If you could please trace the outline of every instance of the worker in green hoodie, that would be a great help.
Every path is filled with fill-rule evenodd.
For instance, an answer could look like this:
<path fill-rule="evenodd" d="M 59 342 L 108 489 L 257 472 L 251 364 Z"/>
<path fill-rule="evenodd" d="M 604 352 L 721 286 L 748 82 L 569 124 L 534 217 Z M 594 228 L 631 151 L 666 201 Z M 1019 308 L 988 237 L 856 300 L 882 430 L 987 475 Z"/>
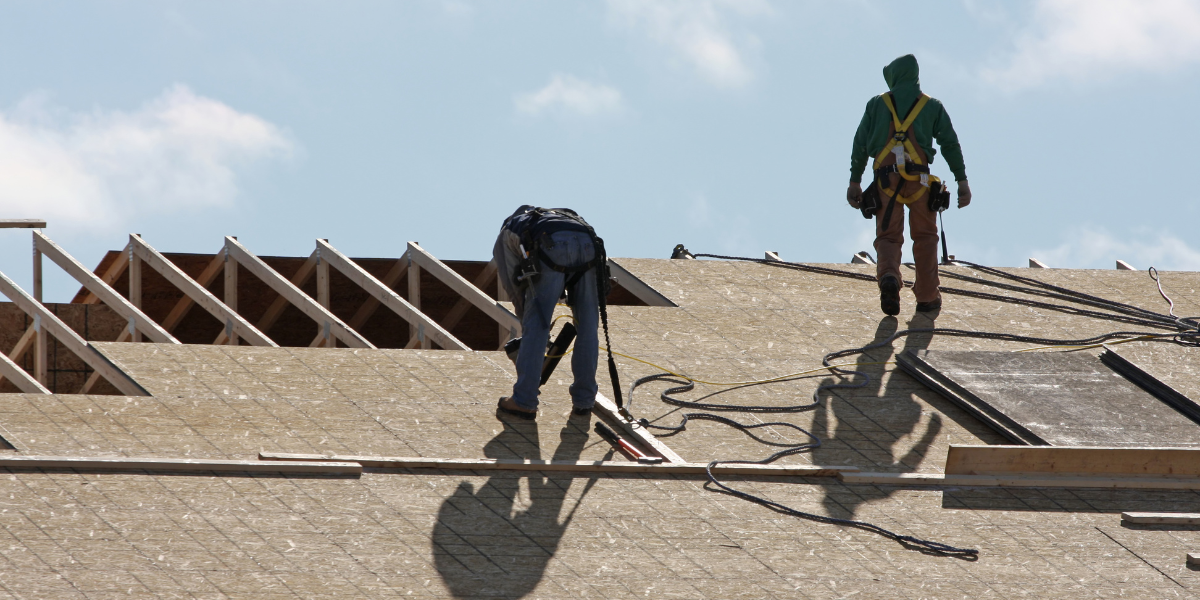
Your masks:
<path fill-rule="evenodd" d="M 957 182 L 959 209 L 967 206 L 971 199 L 961 148 L 949 116 L 940 102 L 922 93 L 919 82 L 919 70 L 916 58 L 911 54 L 897 58 L 882 70 L 890 92 L 870 98 L 854 138 L 847 200 L 853 208 L 862 208 L 864 200 L 861 180 L 868 158 L 874 158 L 873 168 L 875 179 L 867 190 L 868 206 L 875 205 L 877 269 L 882 311 L 889 316 L 900 312 L 901 252 L 904 241 L 903 214 L 907 208 L 916 271 L 913 289 L 919 312 L 938 311 L 941 307 L 938 272 L 938 243 L 937 212 L 929 201 L 931 185 L 935 191 L 942 183 L 930 174 L 929 167 L 937 153 L 931 142 L 936 140 Z"/>

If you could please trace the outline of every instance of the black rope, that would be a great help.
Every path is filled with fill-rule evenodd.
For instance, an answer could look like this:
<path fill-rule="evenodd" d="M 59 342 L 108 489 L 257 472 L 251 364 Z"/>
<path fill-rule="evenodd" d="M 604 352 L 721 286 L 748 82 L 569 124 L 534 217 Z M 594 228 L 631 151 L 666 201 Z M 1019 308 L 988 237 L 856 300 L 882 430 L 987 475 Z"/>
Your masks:
<path fill-rule="evenodd" d="M 915 328 L 898 331 L 886 339 L 859 347 L 830 352 L 823 357 L 822 363 L 833 374 L 847 378 L 857 378 L 855 382 L 825 384 L 818 387 L 810 402 L 788 406 L 746 406 L 682 400 L 673 396 L 694 390 L 695 383 L 670 373 L 661 373 L 639 378 L 630 386 L 628 408 L 632 410 L 634 392 L 640 386 L 655 380 L 680 384 L 660 392 L 659 398 L 667 404 L 695 410 L 758 413 L 791 413 L 815 410 L 820 405 L 822 393 L 840 389 L 855 389 L 867 386 L 871 380 L 870 373 L 831 365 L 831 361 L 891 345 L 897 339 L 915 334 L 966 337 L 1053 346 L 1088 346 L 1113 340 L 1138 338 L 1169 341 L 1186 346 L 1200 346 L 1200 326 L 1195 318 L 1181 318 L 1174 315 L 1172 301 L 1162 290 L 1157 271 L 1151 268 L 1151 277 L 1158 283 L 1160 294 L 1172 305 L 1169 316 L 1159 313 L 965 261 L 955 261 L 985 273 L 1022 284 L 1014 285 L 955 273 L 941 273 L 948 277 L 981 285 L 1099 308 L 1106 312 L 970 290 L 942 287 L 941 292 L 1058 311 L 1082 316 L 1158 329 L 1173 329 L 1170 333 L 1138 331 L 1117 331 L 1080 339 L 1066 340 L 946 328 Z M 979 551 L 899 534 L 867 522 L 807 513 L 729 486 L 714 478 L 712 467 L 722 464 L 767 464 L 784 457 L 812 450 L 821 446 L 821 439 L 793 423 L 779 422 L 747 424 L 718 415 L 701 412 L 683 413 L 678 426 L 655 425 L 644 419 L 638 420 L 643 426 L 677 434 L 685 430 L 689 420 L 707 420 L 733 427 L 763 443 L 783 448 L 760 460 L 711 461 L 706 470 L 708 481 L 722 492 L 763 506 L 780 513 L 821 523 L 850 527 L 874 533 L 921 552 L 973 560 L 978 558 Z M 692 256 L 759 263 L 775 267 L 873 282 L 877 279 L 865 274 L 792 262 L 708 254 L 696 254 Z M 785 427 L 803 434 L 805 441 L 794 443 L 770 442 L 749 432 L 763 427 Z M 798 380 L 801 376 L 791 378 L 752 382 L 718 391 L 703 398 L 745 387 Z"/>

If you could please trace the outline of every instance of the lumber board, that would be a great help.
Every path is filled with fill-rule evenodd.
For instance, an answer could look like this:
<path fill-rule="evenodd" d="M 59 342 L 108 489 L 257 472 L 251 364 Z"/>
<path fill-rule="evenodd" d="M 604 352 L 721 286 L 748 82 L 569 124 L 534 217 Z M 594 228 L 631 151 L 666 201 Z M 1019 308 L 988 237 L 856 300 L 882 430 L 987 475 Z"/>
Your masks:
<path fill-rule="evenodd" d="M 14 362 L 21 359 L 35 341 L 37 331 L 33 325 L 31 324 L 17 341 L 12 351 L 8 354 L 8 358 Z M 0 383 L 6 378 L 1 372 L 0 374 Z"/>
<path fill-rule="evenodd" d="M 162 322 L 163 328 L 169 332 L 173 330 L 186 315 L 195 302 L 190 295 L 185 294 L 176 303 Z M 209 286 L 224 269 L 224 258 L 223 251 L 217 253 L 202 272 L 195 280 L 197 284 L 204 288 Z"/>
<path fill-rule="evenodd" d="M 99 373 L 123 394 L 130 396 L 150 396 L 148 392 L 124 372 L 116 367 L 104 356 L 91 346 L 43 305 L 35 300 L 4 274 L 0 272 L 0 291 L 24 311 L 34 317 L 39 329 L 38 335 L 43 336 L 47 333 L 51 334 L 66 348 Z M 34 375 L 36 379 L 45 368 L 44 359 Z M 46 345 L 42 345 L 43 352 Z"/>
<path fill-rule="evenodd" d="M 334 461 L 320 461 L 273 462 L 246 460 L 182 459 L 172 458 L 94 457 L 60 456 L 17 456 L 13 457 L 0 457 L 0 468 L 15 469 L 66 469 L 91 470 L 136 470 L 177 472 L 182 471 L 272 473 L 317 474 L 361 474 L 362 465 L 354 462 Z"/>
<path fill-rule="evenodd" d="M 260 330 L 265 332 L 270 330 L 290 303 L 283 295 L 279 295 L 266 310 L 256 325 Z M 314 250 L 289 281 L 298 288 L 303 286 L 314 275 L 317 262 L 317 252 Z M 350 326 L 356 329 L 355 325 Z"/>
<path fill-rule="evenodd" d="M 125 272 L 129 265 L 130 249 L 128 243 L 116 258 L 109 266 L 104 273 L 100 275 L 100 279 L 110 286 Z M 95 304 L 100 302 L 100 299 L 89 290 L 80 303 L 89 304 Z M 163 327 L 169 331 L 169 328 Z"/>
<path fill-rule="evenodd" d="M 229 308 L 204 287 L 188 276 L 173 263 L 135 234 L 131 234 L 130 239 L 131 248 L 143 261 L 145 265 L 155 270 L 187 296 L 191 297 L 195 303 L 234 330 L 242 338 L 255 345 L 278 347 L 278 345 L 234 311 Z"/>
<path fill-rule="evenodd" d="M 1186 557 L 1186 564 L 1190 566 L 1196 566 L 1200 565 L 1200 553 L 1188 553 Z"/>
<path fill-rule="evenodd" d="M 671 307 L 677 307 L 678 305 L 648 284 L 635 276 L 613 259 L 608 259 L 607 263 L 610 270 L 610 276 L 615 279 L 617 284 L 650 306 Z"/>
<path fill-rule="evenodd" d="M 597 392 L 593 412 L 613 425 L 617 426 L 622 434 L 643 446 L 652 455 L 661 456 L 667 463 L 686 463 L 686 461 L 644 427 L 638 423 L 627 418 L 613 401 Z"/>
<path fill-rule="evenodd" d="M 951 445 L 948 452 L 945 473 L 967 475 L 1039 474 L 1105 476 L 1135 476 L 1200 477 L 1200 448 L 1168 448 L 1017 446 L 981 446 Z"/>
<path fill-rule="evenodd" d="M 1200 479 L 1176 477 L 1143 477 L 1135 476 L 1113 477 L 1078 476 L 1056 476 L 1044 474 L 980 475 L 950 475 L 915 473 L 861 473 L 845 472 L 838 475 L 839 480 L 846 484 L 890 485 L 896 486 L 977 487 L 1026 487 L 1073 488 L 1144 489 L 1181 490 L 1200 490 Z"/>
<path fill-rule="evenodd" d="M 367 468 L 422 468 L 452 470 L 507 470 L 530 471 L 564 471 L 610 473 L 637 473 L 662 475 L 705 474 L 708 467 L 708 463 L 673 463 L 647 464 L 619 461 L 563 461 L 479 458 L 475 459 L 449 459 L 418 457 L 388 457 L 376 456 L 299 454 L 260 452 L 259 458 L 264 461 L 337 461 L 358 463 Z M 804 465 L 746 464 L 720 464 L 713 467 L 713 474 L 827 477 L 835 477 L 841 472 L 855 472 L 857 467 L 832 467 Z"/>
<path fill-rule="evenodd" d="M 1122 521 L 1126 523 L 1137 524 L 1168 524 L 1191 525 L 1200 525 L 1200 514 L 1192 513 L 1173 513 L 1151 512 L 1122 512 Z"/>
<path fill-rule="evenodd" d="M 317 250 L 321 259 L 340 272 L 410 324 L 414 330 L 422 331 L 424 337 L 431 339 L 444 349 L 463 350 L 470 350 L 470 348 L 395 292 L 364 269 L 342 254 L 326 241 L 318 238 Z"/>
<path fill-rule="evenodd" d="M 367 321 L 374 313 L 380 305 L 380 301 L 371 295 L 356 312 L 349 323 L 352 328 L 357 329 L 364 325 Z M 407 272 L 408 266 L 408 262 L 407 258 L 402 258 L 397 260 L 380 281 L 389 289 L 394 289 L 396 285 Z"/>
<path fill-rule="evenodd" d="M 465 297 L 461 297 L 454 305 L 443 320 L 444 328 L 451 331 L 461 320 L 465 315 L 472 304 Z M 477 288 L 481 288 L 487 284 L 491 279 L 495 277 L 498 269 L 495 260 L 493 259 L 486 264 L 483 270 L 480 274 L 472 283 Z"/>
<path fill-rule="evenodd" d="M 41 232 L 35 231 L 33 235 L 35 244 L 41 252 L 75 279 L 115 312 L 126 319 L 133 321 L 134 327 L 155 342 L 164 343 L 181 344 L 178 340 L 150 318 L 136 306 L 103 281 Z M 131 277 L 131 296 L 135 286 Z"/>
<path fill-rule="evenodd" d="M 499 324 L 516 329 L 519 335 L 522 325 L 515 315 L 497 301 L 484 293 L 446 265 L 415 243 L 410 241 L 407 252 L 413 263 L 427 270 L 436 278 L 476 306 Z"/>
<path fill-rule="evenodd" d="M 226 236 L 225 240 L 230 256 L 264 283 L 269 286 L 317 323 L 319 327 L 328 326 L 331 334 L 353 348 L 376 348 L 368 340 L 314 300 L 252 253 L 233 237 Z"/>
<path fill-rule="evenodd" d="M 47 222 L 42 219 L 0 219 L 0 229 L 15 228 L 24 228 L 39 229 L 46 228 Z"/>
<path fill-rule="evenodd" d="M 0 374 L 6 379 L 10 380 L 21 392 L 35 394 L 35 393 L 50 394 L 49 390 L 7 356 L 0 353 Z"/>

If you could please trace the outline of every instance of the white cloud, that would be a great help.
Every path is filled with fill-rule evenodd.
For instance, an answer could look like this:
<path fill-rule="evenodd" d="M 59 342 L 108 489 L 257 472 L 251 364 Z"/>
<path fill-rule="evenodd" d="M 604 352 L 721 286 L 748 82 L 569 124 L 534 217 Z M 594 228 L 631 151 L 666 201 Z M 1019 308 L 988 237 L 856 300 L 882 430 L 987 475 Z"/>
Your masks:
<path fill-rule="evenodd" d="M 766 0 L 608 0 L 609 17 L 621 26 L 641 31 L 654 42 L 670 48 L 676 56 L 696 71 L 711 84 L 725 88 L 736 88 L 748 84 L 753 78 L 753 72 L 748 63 L 747 55 L 754 52 L 759 44 L 756 37 L 748 33 L 737 35 L 731 31 L 730 16 L 741 17 L 769 14 L 772 9 Z"/>
<path fill-rule="evenodd" d="M 236 170 L 259 159 L 288 155 L 295 148 L 277 127 L 257 116 L 241 113 L 220 102 L 197 95 L 184 86 L 174 86 L 132 112 L 94 110 L 89 113 L 71 113 L 55 110 L 38 97 L 28 98 L 15 109 L 0 116 L 0 213 L 7 217 L 45 217 L 53 227 L 98 231 L 116 229 L 137 213 L 165 213 L 231 206 L 238 193 Z"/>
<path fill-rule="evenodd" d="M 983 77 L 994 84 L 1009 89 L 1027 88 L 1058 79 L 1077 81 L 1104 80 L 1122 73 L 1140 71 L 1165 72 L 1200 61 L 1200 0 L 1037 0 L 1033 13 L 1032 23 L 1017 39 L 1012 54 L 1001 68 L 986 70 Z"/>
<path fill-rule="evenodd" d="M 620 112 L 623 106 L 622 94 L 616 89 L 605 85 L 593 83 L 568 75 L 554 75 L 549 83 L 541 89 L 518 95 L 513 99 L 517 110 L 525 114 L 536 115 L 545 113 L 570 114 L 584 116 L 595 116 Z"/>
<path fill-rule="evenodd" d="M 1115 268 L 1115 260 L 1124 260 L 1140 270 L 1153 266 L 1162 270 L 1200 270 L 1200 251 L 1179 238 L 1151 230 L 1141 230 L 1125 236 L 1114 236 L 1105 229 L 1092 226 L 1084 226 L 1069 232 L 1064 243 L 1053 249 L 1033 251 L 1030 256 L 1041 260 L 1051 267 L 1070 268 Z"/>

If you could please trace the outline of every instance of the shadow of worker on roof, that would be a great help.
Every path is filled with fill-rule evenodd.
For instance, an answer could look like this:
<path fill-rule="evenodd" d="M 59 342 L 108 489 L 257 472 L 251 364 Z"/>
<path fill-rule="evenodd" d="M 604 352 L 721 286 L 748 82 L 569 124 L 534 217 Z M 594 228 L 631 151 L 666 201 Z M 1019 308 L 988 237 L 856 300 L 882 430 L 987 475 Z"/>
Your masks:
<path fill-rule="evenodd" d="M 813 452 L 813 464 L 858 466 L 866 471 L 909 472 L 917 470 L 942 428 L 941 416 L 934 412 L 923 431 L 919 431 L 923 406 L 914 396 L 917 384 L 907 375 L 888 364 L 866 364 L 854 369 L 869 378 L 863 387 L 849 389 L 845 388 L 822 393 L 822 404 L 814 417 L 812 433 L 822 439 L 822 445 Z M 897 353 L 894 348 L 898 340 L 860 355 L 833 362 L 885 363 L 906 350 L 923 350 L 929 347 L 933 334 L 918 333 L 904 336 L 902 349 Z M 854 518 L 858 506 L 872 499 L 841 487 L 828 487 L 823 503 L 829 515 L 840 518 Z M 872 344 L 882 342 L 897 333 L 899 320 L 888 315 L 879 322 Z M 935 327 L 931 314 L 916 313 L 908 323 L 909 330 Z M 821 386 L 863 382 L 864 376 L 856 376 L 850 380 L 828 378 L 822 381 Z M 914 443 L 909 442 L 914 435 L 921 435 Z M 890 495 L 891 491 L 884 487 L 883 495 Z"/>
<path fill-rule="evenodd" d="M 541 472 L 496 471 L 477 489 L 468 481 L 461 482 L 455 492 L 442 503 L 432 535 L 432 542 L 435 567 L 453 596 L 457 598 L 478 597 L 521 598 L 533 591 L 539 583 L 582 499 L 597 479 L 590 478 L 568 514 L 559 518 L 575 476 L 555 473 L 545 477 Z M 537 422 L 505 422 L 503 430 L 484 446 L 484 455 L 490 458 L 541 460 Z M 588 438 L 585 421 L 566 423 L 560 432 L 560 441 L 552 461 L 577 461 Z M 521 497 L 520 481 L 528 481 L 528 497 Z"/>

